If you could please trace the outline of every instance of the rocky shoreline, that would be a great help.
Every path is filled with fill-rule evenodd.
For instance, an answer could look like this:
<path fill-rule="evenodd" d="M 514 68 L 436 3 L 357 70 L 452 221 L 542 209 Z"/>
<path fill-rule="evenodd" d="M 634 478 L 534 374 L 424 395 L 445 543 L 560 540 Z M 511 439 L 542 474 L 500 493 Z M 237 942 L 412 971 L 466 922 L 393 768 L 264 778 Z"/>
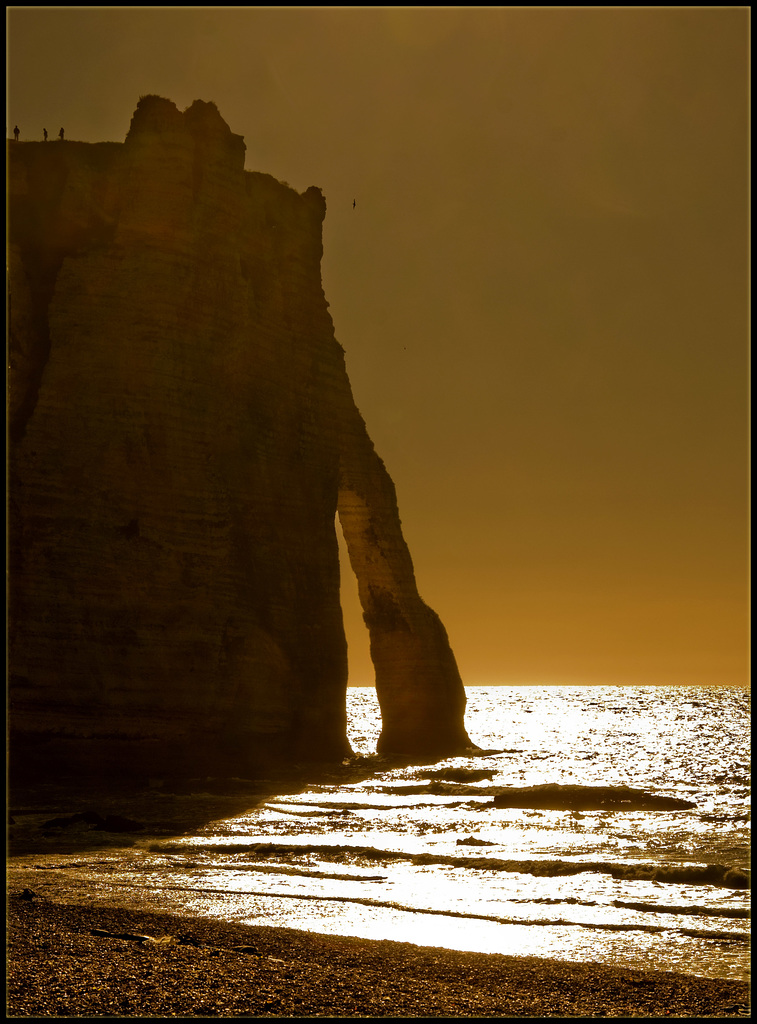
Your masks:
<path fill-rule="evenodd" d="M 635 971 L 598 965 L 453 951 L 394 942 L 319 935 L 295 930 L 224 923 L 202 918 L 148 913 L 113 907 L 69 905 L 15 890 L 8 895 L 7 1016 L 12 1017 L 306 1017 L 722 1017 L 749 1016 L 749 984 L 744 981 L 701 978 L 672 973 Z"/>

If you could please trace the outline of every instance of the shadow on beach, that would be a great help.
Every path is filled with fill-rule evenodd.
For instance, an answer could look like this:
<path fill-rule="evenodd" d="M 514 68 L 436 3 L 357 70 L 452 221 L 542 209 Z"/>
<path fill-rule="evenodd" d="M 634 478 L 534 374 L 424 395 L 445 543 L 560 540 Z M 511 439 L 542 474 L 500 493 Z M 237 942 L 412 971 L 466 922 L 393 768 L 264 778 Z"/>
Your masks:
<path fill-rule="evenodd" d="M 114 778 L 100 779 L 75 776 L 53 780 L 15 781 L 10 785 L 7 799 L 8 813 L 7 852 L 10 857 L 53 853 L 67 854 L 88 850 L 127 848 L 143 838 L 180 836 L 196 832 L 212 821 L 241 815 L 277 796 L 301 793 L 311 785 L 339 784 L 359 782 L 394 765 L 391 759 L 375 755 L 366 757 L 356 756 L 339 764 L 301 763 L 275 769 L 264 778 L 197 777 L 156 778 L 138 781 Z"/>

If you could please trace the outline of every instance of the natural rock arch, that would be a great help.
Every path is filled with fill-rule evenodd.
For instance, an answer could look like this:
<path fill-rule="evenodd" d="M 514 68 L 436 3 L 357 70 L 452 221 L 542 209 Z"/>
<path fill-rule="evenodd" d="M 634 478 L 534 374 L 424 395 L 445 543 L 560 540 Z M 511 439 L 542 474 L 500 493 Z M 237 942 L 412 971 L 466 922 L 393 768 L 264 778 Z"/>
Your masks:
<path fill-rule="evenodd" d="M 168 99 L 142 97 L 125 143 L 9 146 L 9 384 L 11 413 L 9 459 L 9 690 L 12 763 L 33 764 L 43 773 L 56 770 L 160 772 L 166 770 L 253 772 L 276 760 L 339 759 L 349 753 L 346 731 L 347 654 L 340 603 L 340 572 L 334 518 L 338 510 L 368 629 L 383 720 L 380 750 L 410 757 L 447 756 L 466 749 L 464 689 L 443 626 L 418 595 L 410 556 L 401 532 L 394 487 L 367 434 L 353 396 L 321 284 L 323 196 L 314 186 L 300 194 L 268 175 L 244 170 L 245 141 L 232 133 L 213 105 L 196 102 L 182 114 Z"/>

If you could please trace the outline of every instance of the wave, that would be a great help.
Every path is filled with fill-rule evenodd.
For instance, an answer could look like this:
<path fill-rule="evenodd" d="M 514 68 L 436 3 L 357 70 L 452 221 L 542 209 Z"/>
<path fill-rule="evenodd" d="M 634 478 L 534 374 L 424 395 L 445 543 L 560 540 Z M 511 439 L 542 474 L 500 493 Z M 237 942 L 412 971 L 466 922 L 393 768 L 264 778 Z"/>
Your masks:
<path fill-rule="evenodd" d="M 268 802 L 265 807 L 278 813 L 300 817 L 320 817 L 343 816 L 348 815 L 352 812 L 352 808 L 341 804 L 336 804 L 332 806 L 308 803 L 306 806 L 316 808 L 311 810 L 302 810 L 281 806 L 274 802 Z"/>
<path fill-rule="evenodd" d="M 428 778 L 456 782 L 464 782 L 491 781 L 498 769 L 478 769 L 462 767 L 443 767 L 445 768 L 419 770 L 416 774 L 416 778 Z"/>
<path fill-rule="evenodd" d="M 358 859 L 376 862 L 403 861 L 418 865 L 440 865 L 458 868 L 521 873 L 541 877 L 570 876 L 588 872 L 607 874 L 616 879 L 653 881 L 663 883 L 720 886 L 731 889 L 750 889 L 750 874 L 748 870 L 717 864 L 680 864 L 618 863 L 599 861 L 568 861 L 556 859 L 517 860 L 472 855 L 465 857 L 428 853 L 415 853 L 364 846 L 276 843 L 253 843 L 249 844 L 228 844 L 204 847 L 202 852 L 226 855 L 244 853 L 251 857 L 278 857 L 311 854 L 337 862 Z M 149 846 L 152 852 L 175 853 L 197 852 L 196 846 L 160 843 Z"/>
<path fill-rule="evenodd" d="M 414 800 L 400 803 L 378 803 L 349 801 L 319 802 L 309 800 L 296 803 L 298 807 L 316 808 L 313 812 L 294 810 L 288 810 L 293 804 L 283 801 L 268 801 L 264 806 L 268 810 L 292 814 L 299 816 L 323 816 L 346 813 L 356 810 L 386 811 L 405 809 L 438 808 L 438 803 L 430 802 L 426 803 Z M 467 806 L 469 802 L 463 801 L 453 804 L 446 804 L 445 807 Z"/>
<path fill-rule="evenodd" d="M 737 920 L 751 919 L 751 910 L 747 908 L 712 908 L 697 906 L 680 906 L 641 902 L 635 902 L 620 900 L 612 900 L 609 905 L 621 909 L 629 909 L 644 913 L 659 914 L 673 914 L 681 916 L 700 917 L 719 917 Z M 511 898 L 508 902 L 538 905 L 576 905 L 584 907 L 600 907 L 608 905 L 600 901 L 582 899 L 578 897 L 541 897 L 539 898 Z"/>
<path fill-rule="evenodd" d="M 324 880 L 331 880 L 355 882 L 382 882 L 387 880 L 387 875 L 370 875 L 350 873 L 329 872 L 316 869 L 296 867 L 291 865 L 271 864 L 229 864 L 223 865 L 203 863 L 198 860 L 171 865 L 172 869 L 188 870 L 195 869 L 218 871 L 243 872 L 251 872 L 312 878 Z"/>
<path fill-rule="evenodd" d="M 684 906 L 652 904 L 619 900 L 613 900 L 612 905 L 618 908 L 623 908 L 658 914 L 672 914 L 684 916 L 711 917 L 720 917 L 734 919 L 750 919 L 751 913 L 750 908 L 709 908 L 697 906 Z"/>
<path fill-rule="evenodd" d="M 751 812 L 749 811 L 743 814 L 701 814 L 700 816 L 702 821 L 716 823 L 728 823 L 733 824 L 750 822 L 751 818 Z"/>

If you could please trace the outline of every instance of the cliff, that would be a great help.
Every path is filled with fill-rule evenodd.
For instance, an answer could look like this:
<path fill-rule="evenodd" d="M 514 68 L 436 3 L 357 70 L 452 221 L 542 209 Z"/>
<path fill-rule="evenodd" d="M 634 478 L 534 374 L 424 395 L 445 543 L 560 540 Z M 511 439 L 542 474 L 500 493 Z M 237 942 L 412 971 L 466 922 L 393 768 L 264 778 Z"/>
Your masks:
<path fill-rule="evenodd" d="M 334 515 L 339 514 L 364 610 L 383 721 L 379 750 L 413 757 L 446 756 L 471 746 L 463 724 L 465 693 L 443 625 L 418 595 L 410 556 L 402 536 L 394 487 L 356 408 L 320 281 L 324 198 L 315 186 L 300 194 L 266 174 L 244 171 L 244 139 L 232 133 L 213 104 L 197 101 L 182 113 L 167 99 L 143 97 L 124 143 L 9 143 L 9 687 L 12 763 L 45 771 L 204 770 L 248 774 L 276 759 L 340 759 L 350 752 L 346 736 L 347 653 L 339 598 L 340 574 Z"/>

